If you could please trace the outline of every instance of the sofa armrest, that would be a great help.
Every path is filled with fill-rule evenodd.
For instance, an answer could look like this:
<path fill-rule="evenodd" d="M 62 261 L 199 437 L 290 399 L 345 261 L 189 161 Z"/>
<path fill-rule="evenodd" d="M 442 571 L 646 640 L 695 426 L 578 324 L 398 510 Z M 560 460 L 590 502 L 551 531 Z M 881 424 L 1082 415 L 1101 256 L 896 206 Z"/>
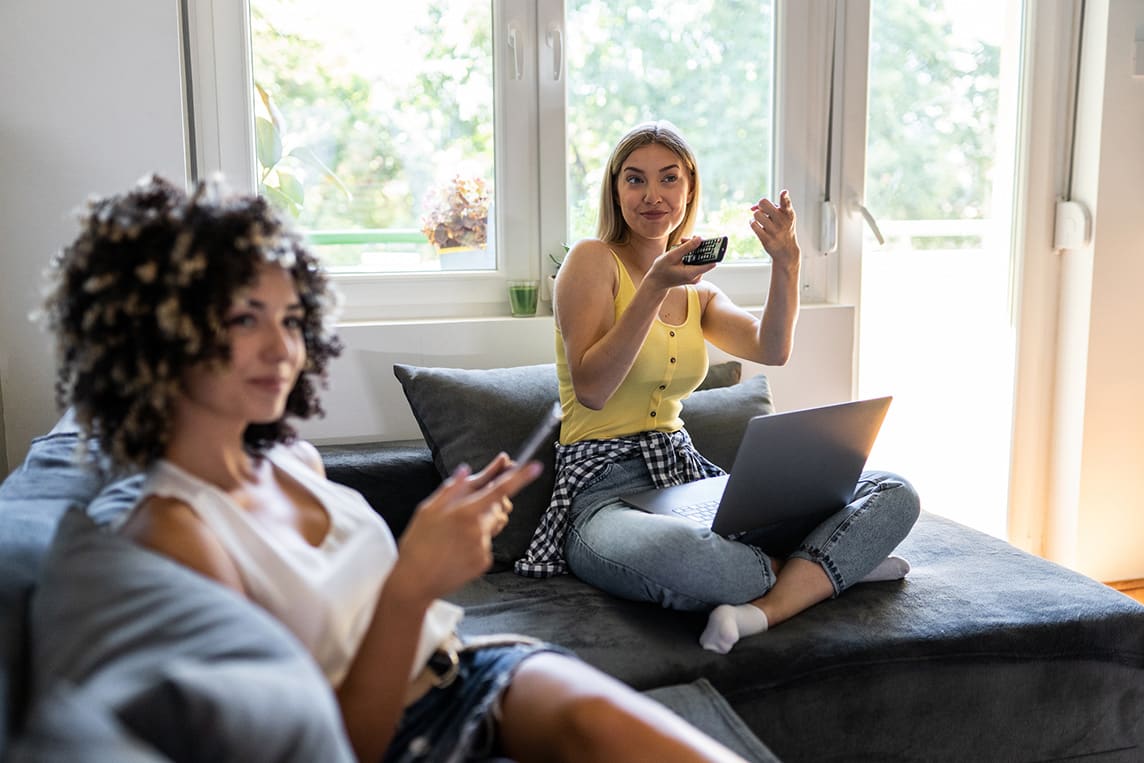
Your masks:
<path fill-rule="evenodd" d="M 422 440 L 400 441 L 318 446 L 328 476 L 331 480 L 359 491 L 388 524 L 395 537 L 400 536 L 420 501 L 426 498 L 442 481 L 428 447 Z"/>

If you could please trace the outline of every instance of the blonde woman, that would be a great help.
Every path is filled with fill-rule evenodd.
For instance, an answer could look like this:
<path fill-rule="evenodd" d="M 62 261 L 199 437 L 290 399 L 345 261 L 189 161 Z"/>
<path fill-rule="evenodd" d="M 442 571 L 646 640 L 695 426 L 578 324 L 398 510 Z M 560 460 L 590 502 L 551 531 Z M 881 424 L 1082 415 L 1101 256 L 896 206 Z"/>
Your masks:
<path fill-rule="evenodd" d="M 790 358 L 799 306 L 800 251 L 791 196 L 784 190 L 776 203 L 762 197 L 746 214 L 751 229 L 771 258 L 771 280 L 761 319 L 753 317 L 702 276 L 717 265 L 687 265 L 682 259 L 702 242 L 691 235 L 702 188 L 694 154 L 675 126 L 663 121 L 638 125 L 617 143 L 603 174 L 597 237 L 578 242 L 565 257 L 555 286 L 556 365 L 564 417 L 557 453 L 557 473 L 552 502 L 516 572 L 542 577 L 567 571 L 614 595 L 677 609 L 711 613 L 699 643 L 708 650 L 727 653 L 741 637 L 760 633 L 861 581 L 902 577 L 909 569 L 904 559 L 887 556 L 910 531 L 919 513 L 919 499 L 910 484 L 896 474 L 863 472 L 848 505 L 783 548 L 755 545 L 750 534 L 730 540 L 688 520 L 649 515 L 626 505 L 618 496 L 717 475 L 723 472 L 695 450 L 680 417 L 682 400 L 699 385 L 708 370 L 707 342 L 746 361 L 782 366 Z"/>

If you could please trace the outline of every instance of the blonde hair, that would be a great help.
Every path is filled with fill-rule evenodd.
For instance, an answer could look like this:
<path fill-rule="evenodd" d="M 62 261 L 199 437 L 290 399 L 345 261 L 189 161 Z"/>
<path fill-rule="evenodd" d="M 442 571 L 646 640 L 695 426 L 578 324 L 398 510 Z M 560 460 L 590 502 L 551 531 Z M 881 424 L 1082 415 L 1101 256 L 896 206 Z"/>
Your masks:
<path fill-rule="evenodd" d="M 606 167 L 601 188 L 597 233 L 598 238 L 609 243 L 623 244 L 627 242 L 630 230 L 621 212 L 616 189 L 618 177 L 625 161 L 637 149 L 648 145 L 657 144 L 666 147 L 679 157 L 689 174 L 691 195 L 684 218 L 678 227 L 671 232 L 668 243 L 670 249 L 692 232 L 700 200 L 700 180 L 694 153 L 675 125 L 665 119 L 639 124 L 622 137 L 613 150 Z"/>

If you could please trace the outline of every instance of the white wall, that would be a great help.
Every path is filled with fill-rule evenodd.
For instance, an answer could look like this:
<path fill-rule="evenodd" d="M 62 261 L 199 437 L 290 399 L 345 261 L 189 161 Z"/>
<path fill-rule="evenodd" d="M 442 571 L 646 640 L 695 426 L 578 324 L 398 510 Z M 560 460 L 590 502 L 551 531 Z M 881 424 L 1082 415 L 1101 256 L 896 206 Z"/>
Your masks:
<path fill-rule="evenodd" d="M 1139 508 L 1144 489 L 1144 365 L 1141 332 L 1144 327 L 1144 101 L 1144 74 L 1134 75 L 1136 40 L 1144 40 L 1144 0 L 1089 0 L 1085 22 L 1073 197 L 1093 211 L 1092 245 L 1062 254 L 1061 302 L 1054 444 L 1054 490 L 1050 507 L 1046 548 L 1050 556 L 1101 580 L 1144 579 L 1144 513 Z"/>
<path fill-rule="evenodd" d="M 0 476 L 8 472 L 7 450 L 5 446 L 5 431 L 3 407 L 3 388 L 0 384 Z"/>
<path fill-rule="evenodd" d="M 466 321 L 426 321 L 414 323 L 342 325 L 339 334 L 347 347 L 331 368 L 329 389 L 322 397 L 327 416 L 306 423 L 301 429 L 304 436 L 316 442 L 420 438 L 420 433 L 391 367 L 396 363 L 438 367 L 483 368 L 552 362 L 554 334 L 551 315 L 525 319 L 485 318 Z M 797 326 L 795 349 L 787 365 L 777 369 L 744 362 L 744 377 L 766 372 L 779 410 L 786 410 L 844 400 L 851 398 L 851 360 L 853 348 L 854 309 L 844 306 L 812 306 L 803 309 Z M 712 349 L 712 363 L 728 357 Z"/>
<path fill-rule="evenodd" d="M 43 270 L 52 255 L 78 232 L 73 213 L 90 194 L 118 191 L 151 170 L 180 180 L 185 174 L 176 3 L 147 0 L 102 0 L 88 3 L 63 0 L 0 3 L 0 301 L 0 367 L 8 464 L 14 468 L 22 459 L 29 439 L 48 430 L 57 416 L 53 398 L 53 354 L 47 336 L 29 321 L 29 313 L 39 305 Z"/>

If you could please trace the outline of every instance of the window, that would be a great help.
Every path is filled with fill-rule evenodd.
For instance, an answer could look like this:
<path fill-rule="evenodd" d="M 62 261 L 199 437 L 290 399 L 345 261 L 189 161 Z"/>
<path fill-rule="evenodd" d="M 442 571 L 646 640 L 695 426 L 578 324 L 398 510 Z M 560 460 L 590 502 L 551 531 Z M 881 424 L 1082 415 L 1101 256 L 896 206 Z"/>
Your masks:
<path fill-rule="evenodd" d="M 865 204 L 876 219 L 883 239 L 879 242 L 867 227 L 862 241 L 858 392 L 863 397 L 892 393 L 895 397 L 871 459 L 910 478 L 930 509 L 1000 537 L 1005 537 L 1013 402 L 1015 345 L 1011 285 L 1014 281 L 1013 223 L 1018 218 L 1014 189 L 1021 68 L 1021 0 L 936 1 L 921 6 L 907 0 L 873 0 L 870 12 Z M 965 475 L 971 475 L 973 500 L 965 501 Z"/>
<path fill-rule="evenodd" d="M 383 3 L 336 0 L 297 2 L 290 0 L 250 0 L 257 187 L 309 231 L 320 255 L 334 272 L 417 272 L 457 269 L 491 270 L 497 268 L 489 213 L 495 201 L 492 16 L 488 2 Z"/>
<path fill-rule="evenodd" d="M 730 234 L 733 260 L 745 263 L 737 277 L 721 275 L 748 305 L 763 301 L 767 258 L 745 224 L 750 204 L 773 193 L 775 15 L 772 1 L 676 0 L 655 5 L 597 0 L 414 0 L 399 4 L 341 0 L 249 0 L 249 10 L 217 0 L 187 5 L 199 173 L 221 170 L 239 187 L 260 190 L 295 217 L 338 278 L 349 299 L 349 318 L 414 318 L 507 314 L 504 280 L 551 273 L 564 245 L 594 232 L 600 172 L 612 145 L 625 130 L 643 119 L 665 118 L 677 123 L 696 149 L 705 186 L 699 232 Z"/>
<path fill-rule="evenodd" d="M 630 126 L 649 119 L 666 119 L 678 125 L 697 155 L 703 184 L 701 216 L 696 229 L 701 233 L 731 236 L 730 261 L 766 256 L 744 222 L 746 210 L 771 188 L 773 70 L 773 6 L 769 3 L 717 0 L 666 3 L 608 2 L 601 0 L 568 0 L 565 11 L 568 41 L 568 65 L 566 104 L 569 237 L 574 240 L 595 234 L 601 171 L 616 140 Z"/>
<path fill-rule="evenodd" d="M 928 505 L 1001 535 L 999 515 L 973 516 L 949 492 L 942 499 L 932 485 L 960 485 L 957 475 L 925 470 L 935 463 L 962 465 L 966 454 L 991 453 L 985 472 L 998 500 L 975 502 L 999 510 L 1004 500 L 1013 358 L 1010 284 L 1024 251 L 1009 241 L 1053 227 L 1038 189 L 1022 189 L 1037 164 L 1056 167 L 1064 147 L 1041 141 L 1032 156 L 1013 137 L 1033 99 L 1067 102 L 1062 96 L 1035 95 L 1029 50 L 1050 61 L 1073 57 L 1066 24 L 1052 20 L 1059 12 L 1019 0 L 921 3 L 904 0 L 671 0 L 651 5 L 619 0 L 407 0 L 403 4 L 325 0 L 312 20 L 290 22 L 311 0 L 183 0 L 193 130 L 192 155 L 199 175 L 221 168 L 236 184 L 257 187 L 256 116 L 271 116 L 252 83 L 264 81 L 289 130 L 279 135 L 285 153 L 305 145 L 321 165 L 302 155 L 288 159 L 304 193 L 299 217 L 322 245 L 349 303 L 347 319 L 396 320 L 508 315 L 505 280 L 549 274 L 563 244 L 592 232 L 599 167 L 620 132 L 651 116 L 675 121 L 696 147 L 705 185 L 700 231 L 735 233 L 737 210 L 753 198 L 789 188 L 799 216 L 803 304 L 851 304 L 860 306 L 859 350 L 841 375 L 863 397 L 889 391 L 896 399 L 888 419 L 878 445 L 894 447 L 876 465 L 903 472 L 925 491 Z M 455 166 L 485 179 L 489 195 L 487 259 L 471 270 L 443 270 L 420 237 L 421 195 Z M 750 240 L 738 240 L 739 261 L 720 266 L 709 277 L 742 306 L 759 305 L 766 295 L 769 267 Z M 334 113 L 294 111 L 287 88 L 264 71 L 285 62 L 294 66 L 312 104 L 363 113 L 378 123 Z M 320 54 L 259 49 L 261 44 L 308 45 L 348 17 L 365 36 Z M 808 344 L 800 326 L 796 365 L 850 350 Z M 880 223 L 887 245 L 875 245 L 865 230 L 864 214 Z M 954 458 L 941 460 L 925 444 L 957 442 Z M 320 93 L 321 67 L 342 90 Z M 822 220 L 837 212 L 837 248 Z M 338 144 L 328 134 L 335 123 L 349 137 Z M 266 174 L 265 182 L 282 186 L 281 175 Z M 935 263 L 926 279 L 909 276 Z M 1039 103 L 1039 115 L 1062 112 Z M 271 26 L 279 36 L 258 43 Z"/>

